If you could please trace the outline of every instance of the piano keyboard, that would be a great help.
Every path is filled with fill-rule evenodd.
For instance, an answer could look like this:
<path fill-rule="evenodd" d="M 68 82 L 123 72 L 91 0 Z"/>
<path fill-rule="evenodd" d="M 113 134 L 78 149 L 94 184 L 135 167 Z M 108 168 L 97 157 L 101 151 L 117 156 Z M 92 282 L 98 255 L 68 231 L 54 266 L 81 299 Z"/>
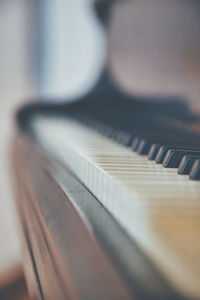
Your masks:
<path fill-rule="evenodd" d="M 182 142 L 172 149 L 178 148 L 178 152 L 170 150 L 172 146 L 153 144 L 141 139 L 134 139 L 130 145 L 129 136 L 122 133 L 117 139 L 120 144 L 100 134 L 78 122 L 66 117 L 62 118 L 50 116 L 37 116 L 32 123 L 32 129 L 37 140 L 44 149 L 52 154 L 72 171 L 77 178 L 85 185 L 127 232 L 131 238 L 135 240 L 143 251 L 157 267 L 170 283 L 174 287 L 187 297 L 196 299 L 200 299 L 200 262 L 199 258 L 200 250 L 200 180 L 190 180 L 189 176 L 193 179 L 198 179 L 200 163 L 197 146 L 186 147 L 181 148 Z M 133 152 L 133 143 L 137 144 L 137 152 Z M 114 134 L 107 131 L 107 137 Z M 163 162 L 164 166 L 158 163 L 159 159 Z M 140 151 L 141 156 L 137 153 L 140 144 Z M 178 172 L 185 175 L 181 175 L 176 172 L 179 166 Z"/>

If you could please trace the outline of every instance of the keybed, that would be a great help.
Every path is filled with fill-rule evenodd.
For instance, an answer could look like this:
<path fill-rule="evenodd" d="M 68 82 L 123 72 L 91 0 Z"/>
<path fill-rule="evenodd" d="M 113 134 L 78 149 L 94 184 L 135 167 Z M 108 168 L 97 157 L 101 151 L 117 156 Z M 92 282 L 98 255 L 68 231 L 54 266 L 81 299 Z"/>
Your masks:
<path fill-rule="evenodd" d="M 45 150 L 51 152 L 75 174 L 113 216 L 158 267 L 172 284 L 190 296 L 200 297 L 199 279 L 200 275 L 200 262 L 199 258 L 200 250 L 200 182 L 188 180 L 188 175 L 178 175 L 175 169 L 166 169 L 152 161 L 135 153 L 129 148 L 124 147 L 111 140 L 76 122 L 69 119 L 64 120 L 53 118 L 38 117 L 34 122 L 34 132 Z"/>

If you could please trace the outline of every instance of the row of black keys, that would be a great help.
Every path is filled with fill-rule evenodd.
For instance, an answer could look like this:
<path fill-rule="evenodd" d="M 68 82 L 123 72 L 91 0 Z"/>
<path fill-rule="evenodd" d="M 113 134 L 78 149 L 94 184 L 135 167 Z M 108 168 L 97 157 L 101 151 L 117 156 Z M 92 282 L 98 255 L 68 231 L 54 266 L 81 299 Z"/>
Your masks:
<path fill-rule="evenodd" d="M 86 118 L 82 117 L 78 117 L 79 121 L 103 135 L 127 147 L 131 147 L 134 151 L 141 155 L 147 155 L 149 160 L 154 160 L 158 164 L 162 164 L 166 168 L 178 168 L 178 174 L 184 175 L 188 174 L 190 179 L 195 180 L 200 180 L 200 145 L 199 141 L 195 141 L 193 137 L 192 138 L 187 134 L 184 136 L 183 134 L 178 137 L 176 132 L 174 136 L 171 132 L 168 137 L 166 134 L 155 132 L 143 133 L 139 131 L 136 131 L 135 134 L 126 132 L 122 130 L 119 130 L 96 121 Z M 141 136 L 138 135 L 139 132 Z"/>

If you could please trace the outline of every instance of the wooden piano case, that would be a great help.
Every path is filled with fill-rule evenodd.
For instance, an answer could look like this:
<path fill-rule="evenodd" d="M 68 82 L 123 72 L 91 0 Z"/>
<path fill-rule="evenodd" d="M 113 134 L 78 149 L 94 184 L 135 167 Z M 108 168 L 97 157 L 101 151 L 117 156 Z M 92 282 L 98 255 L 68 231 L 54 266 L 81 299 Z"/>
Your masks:
<path fill-rule="evenodd" d="M 41 150 L 39 146 L 34 144 L 29 137 L 19 133 L 12 144 L 12 161 L 15 183 L 15 192 L 19 217 L 23 234 L 23 261 L 26 279 L 31 299 L 154 299 L 182 299 L 168 284 L 129 236 L 123 231 L 119 225 L 90 192 L 64 166 L 53 157 Z"/>

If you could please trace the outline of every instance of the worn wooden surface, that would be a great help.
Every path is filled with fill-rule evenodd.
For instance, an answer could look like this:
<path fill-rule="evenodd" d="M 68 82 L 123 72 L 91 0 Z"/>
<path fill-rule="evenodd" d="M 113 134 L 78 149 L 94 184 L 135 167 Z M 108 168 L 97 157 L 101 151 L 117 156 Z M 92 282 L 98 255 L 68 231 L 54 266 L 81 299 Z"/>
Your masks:
<path fill-rule="evenodd" d="M 44 165 L 33 153 L 29 156 L 30 152 L 27 148 L 25 153 L 23 148 L 18 148 L 18 154 L 15 153 L 14 163 L 17 170 L 17 177 L 18 195 L 18 208 L 26 244 L 25 248 L 28 249 L 28 253 L 29 259 L 24 262 L 26 269 L 29 264 L 29 270 L 25 270 L 30 293 L 34 299 L 55 299 L 59 294 L 59 299 L 132 299 L 132 293 L 128 288 L 126 284 L 109 259 L 99 247 L 86 223 L 80 216 L 69 200 L 66 195 L 50 175 L 47 170 L 43 169 Z M 24 166 L 23 155 L 28 156 L 24 159 L 28 165 Z M 27 173 L 26 166 L 32 174 Z M 32 164 L 30 166 L 27 160 Z"/>

